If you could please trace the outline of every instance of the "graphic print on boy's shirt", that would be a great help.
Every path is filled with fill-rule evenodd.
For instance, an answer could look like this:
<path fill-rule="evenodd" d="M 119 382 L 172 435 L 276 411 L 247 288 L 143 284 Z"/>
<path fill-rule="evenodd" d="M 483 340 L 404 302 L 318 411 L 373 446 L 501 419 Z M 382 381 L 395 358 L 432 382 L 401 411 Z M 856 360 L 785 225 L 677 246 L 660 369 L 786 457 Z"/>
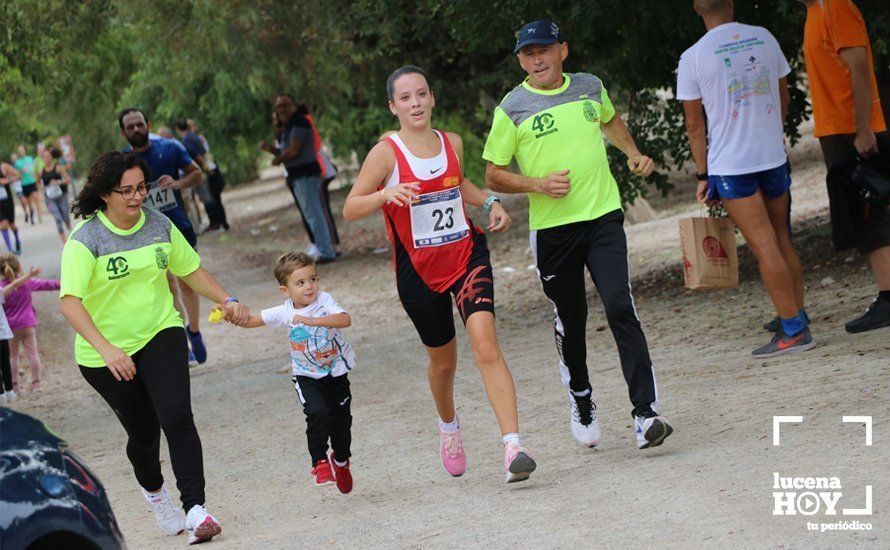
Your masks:
<path fill-rule="evenodd" d="M 321 378 L 328 375 L 337 376 L 343 375 L 354 367 L 354 354 L 350 344 L 346 340 L 339 329 L 319 326 L 308 326 L 302 323 L 293 323 L 294 316 L 317 318 L 345 312 L 334 300 L 329 293 L 320 292 L 318 298 L 307 306 L 297 309 L 291 300 L 287 300 L 283 305 L 262 310 L 261 315 L 265 324 L 272 327 L 286 327 L 288 331 L 289 348 L 294 375 Z"/>

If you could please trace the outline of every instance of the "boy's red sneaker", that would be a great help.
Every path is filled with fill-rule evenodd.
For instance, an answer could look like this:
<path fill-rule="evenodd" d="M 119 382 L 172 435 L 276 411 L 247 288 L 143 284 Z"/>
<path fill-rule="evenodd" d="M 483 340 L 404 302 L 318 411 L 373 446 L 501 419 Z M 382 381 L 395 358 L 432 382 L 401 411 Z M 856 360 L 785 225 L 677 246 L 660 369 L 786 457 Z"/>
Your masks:
<path fill-rule="evenodd" d="M 350 463 L 347 459 L 345 466 L 339 466 L 334 459 L 333 454 L 331 452 L 330 460 L 336 480 L 336 484 L 340 492 L 345 494 L 351 492 L 353 485 L 353 481 L 350 469 Z"/>
<path fill-rule="evenodd" d="M 330 464 L 327 459 L 320 459 L 312 469 L 311 474 L 317 486 L 334 483 L 334 479 Z"/>

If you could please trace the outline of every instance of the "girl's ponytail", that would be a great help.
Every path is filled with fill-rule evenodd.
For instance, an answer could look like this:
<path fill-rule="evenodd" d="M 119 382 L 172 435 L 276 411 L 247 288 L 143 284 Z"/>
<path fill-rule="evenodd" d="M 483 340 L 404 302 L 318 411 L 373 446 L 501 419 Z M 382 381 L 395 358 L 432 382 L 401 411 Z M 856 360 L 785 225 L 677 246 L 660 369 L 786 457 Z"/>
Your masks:
<path fill-rule="evenodd" d="M 0 271 L 2 271 L 2 275 L 10 282 L 16 279 L 22 271 L 20 262 L 14 254 L 10 253 L 0 255 Z"/>

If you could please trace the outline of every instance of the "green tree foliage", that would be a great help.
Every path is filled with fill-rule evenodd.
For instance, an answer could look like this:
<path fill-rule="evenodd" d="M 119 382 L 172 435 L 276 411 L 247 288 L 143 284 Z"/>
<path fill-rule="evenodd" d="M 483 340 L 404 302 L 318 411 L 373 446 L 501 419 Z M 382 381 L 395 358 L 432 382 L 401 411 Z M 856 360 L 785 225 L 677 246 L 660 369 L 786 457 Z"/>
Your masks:
<path fill-rule="evenodd" d="M 461 133 L 465 143 L 466 172 L 476 183 L 483 180 L 482 148 L 494 105 L 525 76 L 511 52 L 517 27 L 532 19 L 551 18 L 558 22 L 569 44 L 568 71 L 589 71 L 601 77 L 643 151 L 663 166 L 680 164 L 689 158 L 680 105 L 672 99 L 678 56 L 704 33 L 704 27 L 687 0 L 604 0 L 535 2 L 531 0 L 416 0 L 293 2 L 281 0 L 154 0 L 150 2 L 99 0 L 78 3 L 59 0 L 7 0 L 0 5 L 0 154 L 6 156 L 15 144 L 71 132 L 84 164 L 102 150 L 122 145 L 115 113 L 125 106 L 141 106 L 157 125 L 181 116 L 198 119 L 230 181 L 253 177 L 261 154 L 256 143 L 270 137 L 271 100 L 279 91 L 289 91 L 310 107 L 335 155 L 344 159 L 354 151 L 362 158 L 380 133 L 396 126 L 386 102 L 385 79 L 392 70 L 407 63 L 421 65 L 430 75 L 437 102 L 434 124 Z M 767 27 L 775 34 L 794 69 L 788 80 L 795 86 L 786 130 L 793 143 L 798 124 L 809 116 L 800 50 L 805 10 L 797 0 L 737 0 L 737 20 Z M 890 13 L 885 0 L 856 0 L 868 23 L 879 66 L 890 58 Z M 626 202 L 651 188 L 628 173 L 620 153 L 610 147 L 613 168 Z M 646 181 L 665 193 L 670 186 L 663 173 Z"/>

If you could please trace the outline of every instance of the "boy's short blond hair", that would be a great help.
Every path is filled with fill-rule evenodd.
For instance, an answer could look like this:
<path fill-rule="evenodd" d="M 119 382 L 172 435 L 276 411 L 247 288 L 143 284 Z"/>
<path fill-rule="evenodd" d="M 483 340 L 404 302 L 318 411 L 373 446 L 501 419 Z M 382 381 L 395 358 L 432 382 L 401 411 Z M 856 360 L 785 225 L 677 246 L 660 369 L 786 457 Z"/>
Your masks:
<path fill-rule="evenodd" d="M 305 253 L 293 253 L 287 253 L 278 258 L 274 266 L 274 274 L 280 285 L 285 286 L 288 278 L 294 270 L 309 266 L 315 266 L 316 262 L 311 256 Z"/>

